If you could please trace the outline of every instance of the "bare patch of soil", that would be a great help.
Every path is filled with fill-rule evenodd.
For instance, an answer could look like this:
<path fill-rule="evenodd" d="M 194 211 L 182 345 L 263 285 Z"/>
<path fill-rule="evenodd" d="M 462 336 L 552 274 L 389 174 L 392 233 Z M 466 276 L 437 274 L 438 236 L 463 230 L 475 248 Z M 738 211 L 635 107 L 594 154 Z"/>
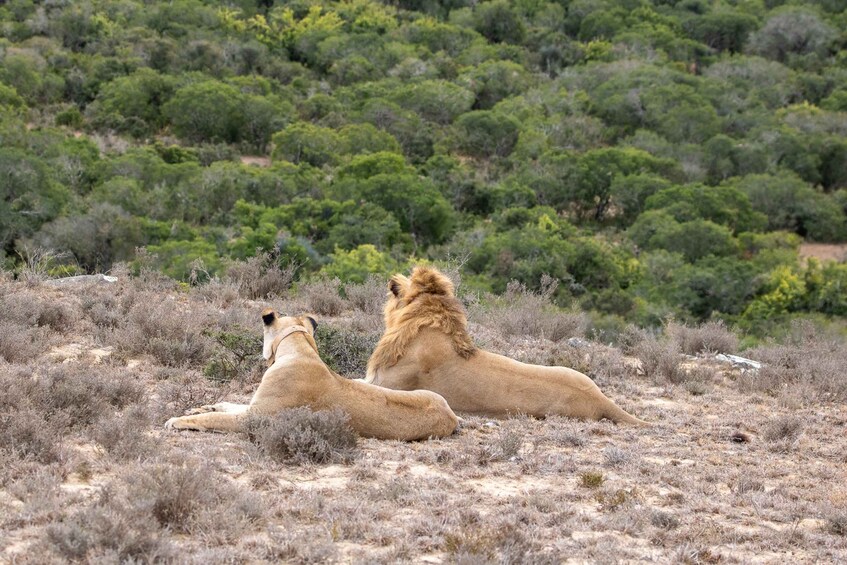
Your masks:
<path fill-rule="evenodd" d="M 271 162 L 270 158 L 262 156 L 249 156 L 245 155 L 240 157 L 240 160 L 242 164 L 252 165 L 262 167 L 270 167 Z"/>
<path fill-rule="evenodd" d="M 799 252 L 801 260 L 806 261 L 808 258 L 813 257 L 822 261 L 833 260 L 833 261 L 842 262 L 847 260 L 847 244 L 804 243 L 800 245 Z"/>

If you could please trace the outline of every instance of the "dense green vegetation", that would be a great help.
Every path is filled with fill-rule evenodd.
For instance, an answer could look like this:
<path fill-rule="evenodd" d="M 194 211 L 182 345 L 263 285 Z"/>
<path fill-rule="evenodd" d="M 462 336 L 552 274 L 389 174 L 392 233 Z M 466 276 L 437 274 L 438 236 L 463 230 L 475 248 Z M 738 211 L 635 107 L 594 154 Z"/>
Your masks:
<path fill-rule="evenodd" d="M 55 249 L 76 269 L 93 272 L 136 257 L 136 248 L 172 277 L 216 276 L 233 260 L 275 248 L 276 261 L 301 263 L 301 276 L 335 276 L 351 281 L 404 267 L 411 261 L 461 258 L 467 287 L 501 292 L 512 278 L 536 289 L 545 273 L 561 280 L 555 299 L 564 305 L 577 302 L 613 325 L 622 319 L 650 326 L 669 316 L 701 320 L 719 316 L 758 332 L 801 312 L 833 317 L 847 314 L 847 264 L 797 260 L 800 241 L 847 241 L 847 10 L 840 0 L 558 0 L 503 0 L 293 1 L 6 1 L 0 5 L 0 259 L 12 267 L 36 247 Z M 242 163 L 243 155 L 270 157 L 268 167 Z"/>

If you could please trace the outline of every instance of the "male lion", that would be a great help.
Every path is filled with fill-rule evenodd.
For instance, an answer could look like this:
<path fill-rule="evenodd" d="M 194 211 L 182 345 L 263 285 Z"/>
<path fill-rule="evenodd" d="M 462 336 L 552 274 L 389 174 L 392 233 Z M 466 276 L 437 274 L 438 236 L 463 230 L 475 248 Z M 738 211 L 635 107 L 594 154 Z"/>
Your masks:
<path fill-rule="evenodd" d="M 520 413 L 540 417 L 553 414 L 591 420 L 607 419 L 617 422 L 643 425 L 647 423 L 627 413 L 606 397 L 588 376 L 568 368 L 531 365 L 475 348 L 467 329 L 467 320 L 463 307 L 455 297 L 452 281 L 434 268 L 416 267 L 410 278 L 397 274 L 390 279 L 388 297 L 384 310 L 386 330 L 369 361 L 366 382 L 398 390 L 426 389 L 436 392 L 445 398 L 452 409 L 459 412 L 499 417 Z"/>
<path fill-rule="evenodd" d="M 263 357 L 270 363 L 249 405 L 234 404 L 225 402 L 192 410 L 187 416 L 171 418 L 164 426 L 169 429 L 186 429 L 231 432 L 244 431 L 245 417 L 251 414 L 270 415 L 287 408 L 306 406 L 316 411 L 338 407 L 349 415 L 351 426 L 361 436 L 382 439 L 412 440 L 448 436 L 456 429 L 458 420 L 444 399 L 433 392 L 422 390 L 403 392 L 383 388 L 358 380 L 348 380 L 332 372 L 319 357 L 313 335 L 317 324 L 312 317 L 284 317 L 270 308 L 262 312 L 264 327 Z"/>

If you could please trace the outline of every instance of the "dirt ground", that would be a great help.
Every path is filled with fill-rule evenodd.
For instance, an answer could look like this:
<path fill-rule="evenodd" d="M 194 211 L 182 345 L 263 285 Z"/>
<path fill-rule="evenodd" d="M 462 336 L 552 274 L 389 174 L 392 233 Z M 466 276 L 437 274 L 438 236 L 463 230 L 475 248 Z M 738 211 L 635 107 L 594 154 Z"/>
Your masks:
<path fill-rule="evenodd" d="M 369 563 L 595 563 L 628 562 L 745 563 L 847 563 L 847 412 L 843 403 L 814 399 L 793 388 L 762 393 L 739 385 L 752 376 L 705 353 L 684 363 L 698 374 L 698 386 L 657 381 L 627 359 L 627 369 L 596 380 L 610 398 L 653 425 L 641 428 L 558 418 L 493 420 L 466 415 L 459 431 L 448 439 L 410 443 L 360 439 L 353 459 L 345 464 L 287 466 L 265 456 L 246 436 L 165 431 L 161 425 L 172 412 L 219 398 L 247 401 L 262 368 L 251 368 L 251 378 L 238 384 L 210 385 L 196 359 L 173 368 L 147 352 L 135 353 L 119 343 L 134 331 L 139 303 L 152 309 L 151 295 L 169 308 L 222 324 L 247 323 L 265 302 L 233 300 L 228 306 L 206 296 L 136 289 L 54 290 L 8 282 L 5 287 L 4 333 L 22 316 L 19 304 L 65 305 L 75 320 L 37 337 L 42 352 L 34 359 L 0 360 L 5 387 L 65 370 L 64 379 L 120 376 L 143 388 L 134 402 L 108 411 L 105 429 L 99 414 L 66 429 L 58 439 L 61 455 L 39 459 L 44 449 L 22 454 L 3 444 L 0 508 L 0 563 L 157 561 L 187 563 L 338 562 Z M 143 478 L 177 469 L 200 469 L 174 492 L 195 515 L 163 522 L 154 504 L 150 518 L 128 518 L 119 507 L 144 508 Z M 11 430 L 26 415 L 1 402 Z M 116 320 L 106 321 L 92 303 L 111 305 L 120 312 Z M 564 346 L 537 338 L 528 344 L 553 353 Z M 351 315 L 321 320 L 342 328 Z M 117 442 L 104 432 L 129 429 Z M 207 501 L 204 489 L 224 494 Z M 56 425 L 45 407 L 44 425 Z"/>

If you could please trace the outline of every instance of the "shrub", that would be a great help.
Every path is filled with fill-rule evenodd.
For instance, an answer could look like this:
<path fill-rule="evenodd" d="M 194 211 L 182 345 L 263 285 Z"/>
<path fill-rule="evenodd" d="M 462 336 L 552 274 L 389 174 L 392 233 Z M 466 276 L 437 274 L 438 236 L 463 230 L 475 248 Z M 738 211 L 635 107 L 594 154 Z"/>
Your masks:
<path fill-rule="evenodd" d="M 347 303 L 339 293 L 341 282 L 338 278 L 321 278 L 304 284 L 301 284 L 298 288 L 298 295 L 304 298 L 309 311 L 319 315 L 330 316 L 336 316 L 342 313 L 347 307 Z"/>
<path fill-rule="evenodd" d="M 650 519 L 652 525 L 659 528 L 667 530 L 675 529 L 679 524 L 679 520 L 671 514 L 658 510 L 652 512 Z"/>
<path fill-rule="evenodd" d="M 273 254 L 259 251 L 256 256 L 249 258 L 244 261 L 234 261 L 227 264 L 224 281 L 234 284 L 241 296 L 254 300 L 261 299 L 266 299 L 283 296 L 290 288 L 298 268 L 297 263 L 289 263 L 284 267 L 280 267 Z"/>
<path fill-rule="evenodd" d="M 321 359 L 333 370 L 346 377 L 360 378 L 365 374 L 368 361 L 380 338 L 380 332 L 357 331 L 348 327 L 325 324 L 320 324 L 315 333 L 315 337 Z"/>
<path fill-rule="evenodd" d="M 524 433 L 516 426 L 507 424 L 498 433 L 483 445 L 480 455 L 480 462 L 484 464 L 489 462 L 500 461 L 508 461 L 517 456 L 524 440 Z"/>
<path fill-rule="evenodd" d="M 180 366 L 205 360 L 208 356 L 210 345 L 209 339 L 201 334 L 198 313 L 181 311 L 168 301 L 162 301 L 151 296 L 149 301 L 143 301 L 134 305 L 128 313 L 125 328 L 116 334 L 121 337 L 115 344 L 116 349 L 129 354 L 150 354 L 162 364 L 172 366 Z"/>
<path fill-rule="evenodd" d="M 839 341 L 821 337 L 810 324 L 798 321 L 792 324 L 792 331 L 797 335 L 786 344 L 767 344 L 748 350 L 745 355 L 765 364 L 759 371 L 748 371 L 739 378 L 738 382 L 741 389 L 760 391 L 775 395 L 789 389 L 795 391 L 803 398 L 811 400 L 842 401 L 847 398 L 847 381 L 844 377 L 844 368 L 847 364 L 847 351 Z"/>
<path fill-rule="evenodd" d="M 225 382 L 235 379 L 245 381 L 253 371 L 262 366 L 262 337 L 248 330 L 238 327 L 225 331 L 205 330 L 203 334 L 213 339 L 216 344 L 215 350 L 211 359 L 204 369 L 204 374 L 212 380 L 219 382 Z"/>
<path fill-rule="evenodd" d="M 297 465 L 316 463 L 348 462 L 354 458 L 357 436 L 349 424 L 349 416 L 338 409 L 327 411 L 312 412 L 307 406 L 280 411 L 276 416 L 253 416 L 248 419 L 247 424 L 249 437 L 266 455 L 280 462 Z"/>
<path fill-rule="evenodd" d="M 377 315 L 381 313 L 386 299 L 386 282 L 384 278 L 376 275 L 369 275 L 365 281 L 359 284 L 353 283 L 348 283 L 344 285 L 344 294 L 353 307 L 367 314 Z"/>
<path fill-rule="evenodd" d="M 640 341 L 629 347 L 633 355 L 640 359 L 646 376 L 657 381 L 665 380 L 675 384 L 684 381 L 685 374 L 680 366 L 682 358 L 675 344 L 669 340 L 660 340 L 649 334 L 643 333 Z"/>
<path fill-rule="evenodd" d="M 44 353 L 48 342 L 45 330 L 23 325 L 8 320 L 0 324 L 0 358 L 10 363 L 26 363 Z"/>
<path fill-rule="evenodd" d="M 541 291 L 534 292 L 518 281 L 511 281 L 502 297 L 498 298 L 490 297 L 490 307 L 484 309 L 477 315 L 478 321 L 484 325 L 497 328 L 504 336 L 531 337 L 538 337 L 557 342 L 572 337 L 584 337 L 588 326 L 588 317 L 580 312 L 563 311 L 552 304 L 551 299 L 558 286 L 558 281 L 544 274 L 541 279 Z"/>
<path fill-rule="evenodd" d="M 607 446 L 603 452 L 604 464 L 608 467 L 617 467 L 626 463 L 632 459 L 632 454 L 629 452 L 613 446 Z"/>
<path fill-rule="evenodd" d="M 146 405 L 138 404 L 128 408 L 121 413 L 101 418 L 91 429 L 90 436 L 111 455 L 118 459 L 135 459 L 153 452 L 156 444 L 146 433 L 150 423 L 150 413 Z"/>
<path fill-rule="evenodd" d="M 763 432 L 763 436 L 766 441 L 773 442 L 784 440 L 793 441 L 797 439 L 802 431 L 803 427 L 802 420 L 795 416 L 783 416 L 769 422 L 765 427 Z"/>
<path fill-rule="evenodd" d="M 0 450 L 11 453 L 20 458 L 30 457 L 43 464 L 61 461 L 65 458 L 65 451 L 62 443 L 63 429 L 62 422 L 57 418 L 46 418 L 43 413 L 32 408 L 14 409 L 5 407 L 0 415 Z M 5 404 L 0 398 L 0 405 Z"/>
<path fill-rule="evenodd" d="M 601 486 L 604 481 L 604 477 L 602 473 L 598 472 L 588 471 L 590 472 L 585 472 L 580 475 L 580 483 L 582 487 L 589 488 L 597 488 Z"/>
<path fill-rule="evenodd" d="M 738 351 L 739 342 L 737 336 L 727 329 L 723 321 L 713 321 L 704 323 L 698 327 L 691 327 L 673 322 L 668 323 L 666 330 L 668 335 L 682 353 L 690 355 L 696 355 L 700 353 L 734 353 Z"/>

